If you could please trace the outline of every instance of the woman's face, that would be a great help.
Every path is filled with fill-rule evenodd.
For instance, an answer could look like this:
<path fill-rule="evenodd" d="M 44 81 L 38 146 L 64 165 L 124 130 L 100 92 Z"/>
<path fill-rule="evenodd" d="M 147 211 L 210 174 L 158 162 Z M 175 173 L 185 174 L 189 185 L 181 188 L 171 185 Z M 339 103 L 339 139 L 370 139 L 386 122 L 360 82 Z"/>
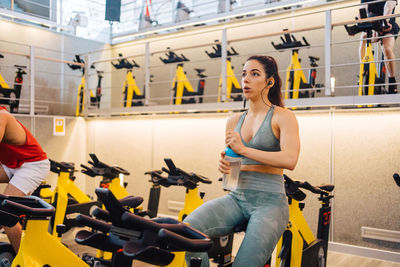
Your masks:
<path fill-rule="evenodd" d="M 247 100 L 256 100 L 261 97 L 261 93 L 268 94 L 268 88 L 266 88 L 267 84 L 267 79 L 265 71 L 263 65 L 256 60 L 250 60 L 245 63 L 242 73 L 242 77 L 241 82 L 242 88 L 244 95 Z M 264 92 L 261 91 L 265 88 Z"/>

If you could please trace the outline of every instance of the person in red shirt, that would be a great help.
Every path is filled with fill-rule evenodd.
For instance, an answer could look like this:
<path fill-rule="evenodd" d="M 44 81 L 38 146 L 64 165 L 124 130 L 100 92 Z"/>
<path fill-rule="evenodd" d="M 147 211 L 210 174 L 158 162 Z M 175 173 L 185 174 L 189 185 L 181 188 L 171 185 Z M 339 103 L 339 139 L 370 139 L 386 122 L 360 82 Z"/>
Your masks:
<path fill-rule="evenodd" d="M 26 196 L 33 192 L 47 176 L 50 170 L 50 164 L 46 154 L 31 133 L 12 115 L 7 111 L 4 107 L 0 106 L 0 183 L 8 183 L 4 192 L 5 195 L 20 196 Z M 6 233 L 16 253 L 19 247 L 21 236 L 21 226 L 18 224 L 13 227 L 4 227 Z"/>

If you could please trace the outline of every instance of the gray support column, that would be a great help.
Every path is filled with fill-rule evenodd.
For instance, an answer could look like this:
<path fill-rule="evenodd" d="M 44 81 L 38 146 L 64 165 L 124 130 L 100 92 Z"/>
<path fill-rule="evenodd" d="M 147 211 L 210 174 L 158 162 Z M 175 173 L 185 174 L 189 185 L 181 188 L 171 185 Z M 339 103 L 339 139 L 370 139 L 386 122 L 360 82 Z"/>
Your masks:
<path fill-rule="evenodd" d="M 332 11 L 329 10 L 325 11 L 325 95 L 329 96 L 330 94 L 331 96 L 331 26 L 332 28 L 331 21 L 331 12 Z"/>
<path fill-rule="evenodd" d="M 225 0 L 225 13 L 228 12 L 230 12 L 231 4 L 231 2 L 230 4 L 231 0 Z"/>
<path fill-rule="evenodd" d="M 90 53 L 88 53 L 84 58 L 85 64 L 84 69 L 85 67 L 85 72 L 84 74 L 85 78 L 85 82 L 84 87 L 85 85 L 84 92 L 85 99 L 83 99 L 84 106 L 85 108 L 83 111 L 84 116 L 86 116 L 87 112 L 88 107 L 89 109 L 90 103 L 90 93 L 89 84 L 89 80 L 90 64 L 91 66 L 90 59 Z"/>
<path fill-rule="evenodd" d="M 59 6 L 59 18 L 57 18 L 58 22 L 59 25 L 62 26 L 63 26 L 63 0 L 59 0 L 58 4 Z M 60 27 L 56 30 L 61 31 L 61 27 Z"/>
<path fill-rule="evenodd" d="M 64 86 L 65 74 L 65 63 L 60 63 L 60 96 L 61 114 L 64 114 L 65 106 L 66 103 L 65 98 L 65 90 Z M 61 60 L 65 60 L 64 50 L 65 46 L 65 39 L 64 34 L 61 34 L 60 53 L 60 58 Z"/>
<path fill-rule="evenodd" d="M 176 4 L 177 6 L 176 0 L 171 0 L 171 22 L 174 23 L 175 23 L 175 19 L 177 10 L 176 9 Z"/>
<path fill-rule="evenodd" d="M 50 21 L 54 21 L 54 13 L 53 11 L 54 5 L 53 1 L 56 1 L 54 0 L 50 0 L 49 3 L 49 19 Z"/>
<path fill-rule="evenodd" d="M 31 46 L 30 49 L 30 116 L 34 116 L 35 114 L 35 68 L 34 64 L 35 56 L 35 51 L 33 46 Z"/>
<path fill-rule="evenodd" d="M 150 46 L 149 42 L 146 42 L 145 47 L 145 93 L 145 105 L 147 105 L 149 104 L 150 94 Z"/>
<path fill-rule="evenodd" d="M 227 30 L 225 27 L 222 31 L 222 35 L 221 46 L 222 50 L 221 55 L 222 55 L 221 60 L 221 74 L 222 80 L 221 93 L 220 91 L 221 95 L 220 98 L 222 103 L 223 102 L 226 100 L 227 84 Z"/>
<path fill-rule="evenodd" d="M 334 132 L 335 112 L 335 107 L 331 107 L 329 112 L 330 130 L 329 128 L 330 135 L 330 139 L 329 160 L 329 182 L 330 184 L 334 184 L 334 159 L 335 149 L 334 151 L 335 145 Z M 334 213 L 332 213 L 331 218 L 330 231 L 329 236 L 329 240 L 331 243 L 334 239 L 333 235 L 334 233 L 334 221 L 333 219 Z M 331 200 L 331 206 L 333 211 L 334 202 L 334 199 Z"/>

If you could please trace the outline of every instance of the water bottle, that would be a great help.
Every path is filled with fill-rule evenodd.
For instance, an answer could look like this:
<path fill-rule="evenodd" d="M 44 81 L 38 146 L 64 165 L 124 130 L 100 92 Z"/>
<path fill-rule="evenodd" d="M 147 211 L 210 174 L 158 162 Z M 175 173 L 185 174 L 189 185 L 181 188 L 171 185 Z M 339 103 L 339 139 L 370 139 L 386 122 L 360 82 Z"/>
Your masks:
<path fill-rule="evenodd" d="M 227 147 L 225 150 L 225 160 L 226 160 L 231 163 L 230 164 L 230 173 L 228 174 L 224 174 L 223 177 L 223 188 L 230 191 L 235 189 L 237 186 L 239 177 L 241 162 L 242 156 L 234 152 L 231 148 Z"/>

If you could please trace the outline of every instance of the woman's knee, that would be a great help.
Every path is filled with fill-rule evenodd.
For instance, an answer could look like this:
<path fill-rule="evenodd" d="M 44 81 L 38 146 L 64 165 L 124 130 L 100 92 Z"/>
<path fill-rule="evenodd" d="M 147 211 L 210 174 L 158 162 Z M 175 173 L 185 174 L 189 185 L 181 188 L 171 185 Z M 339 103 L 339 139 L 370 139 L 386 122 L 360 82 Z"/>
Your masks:
<path fill-rule="evenodd" d="M 234 201 L 231 196 L 225 196 L 220 198 L 209 201 L 204 204 L 195 210 L 187 216 L 184 220 L 184 222 L 189 224 L 192 227 L 208 235 L 213 236 L 223 235 L 230 231 L 236 224 L 242 220 L 242 214 L 240 209 Z"/>

